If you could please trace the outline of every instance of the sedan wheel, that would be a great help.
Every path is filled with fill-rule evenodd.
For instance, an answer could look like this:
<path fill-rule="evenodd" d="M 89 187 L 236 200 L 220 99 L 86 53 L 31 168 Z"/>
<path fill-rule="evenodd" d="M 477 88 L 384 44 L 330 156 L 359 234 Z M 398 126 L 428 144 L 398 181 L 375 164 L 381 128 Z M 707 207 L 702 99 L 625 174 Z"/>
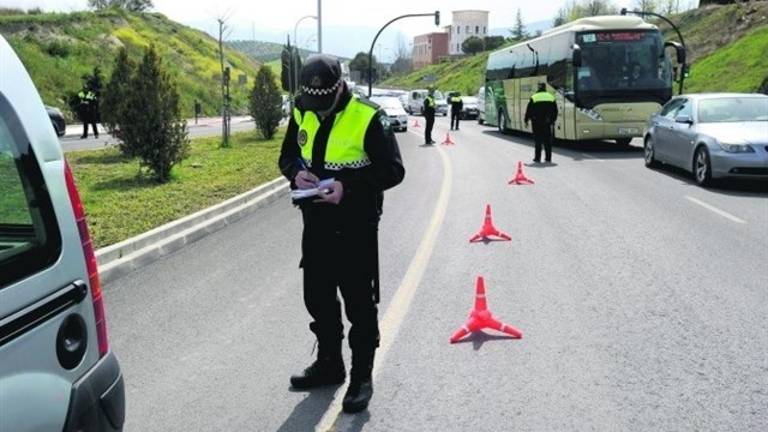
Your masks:
<path fill-rule="evenodd" d="M 693 170 L 696 182 L 701 186 L 708 186 L 711 182 L 711 163 L 708 151 L 705 146 L 700 146 L 696 151 L 694 159 Z"/>
<path fill-rule="evenodd" d="M 644 145 L 645 162 L 645 166 L 650 168 L 654 167 L 658 165 L 657 161 L 655 160 L 653 139 L 650 136 L 646 138 Z"/>

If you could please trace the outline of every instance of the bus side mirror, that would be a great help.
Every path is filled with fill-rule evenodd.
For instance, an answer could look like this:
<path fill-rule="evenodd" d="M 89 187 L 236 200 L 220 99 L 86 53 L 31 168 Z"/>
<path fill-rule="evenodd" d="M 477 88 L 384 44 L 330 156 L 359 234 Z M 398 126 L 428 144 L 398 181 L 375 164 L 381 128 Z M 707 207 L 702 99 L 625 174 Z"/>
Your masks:
<path fill-rule="evenodd" d="M 686 51 L 684 47 L 680 43 L 672 41 L 665 42 L 665 49 L 672 46 L 675 50 L 677 63 L 681 65 L 686 64 Z"/>
<path fill-rule="evenodd" d="M 576 44 L 575 43 L 572 47 L 573 53 L 572 63 L 574 67 L 581 67 L 582 65 L 582 52 L 580 46 Z"/>

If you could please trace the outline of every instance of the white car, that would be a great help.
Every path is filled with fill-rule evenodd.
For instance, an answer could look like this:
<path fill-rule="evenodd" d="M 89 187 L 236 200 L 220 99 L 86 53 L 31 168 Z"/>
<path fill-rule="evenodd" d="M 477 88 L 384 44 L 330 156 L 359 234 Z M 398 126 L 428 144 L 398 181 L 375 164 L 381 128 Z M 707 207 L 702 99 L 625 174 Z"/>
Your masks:
<path fill-rule="evenodd" d="M 72 174 L 40 97 L 23 65 L 4 38 L 0 36 L 0 203 L 0 431 L 27 432 L 36 431 L 98 431 L 113 432 L 122 430 L 125 416 L 125 394 L 123 378 L 117 358 L 109 345 L 103 295 L 96 261 L 83 207 Z"/>
<path fill-rule="evenodd" d="M 373 96 L 371 101 L 379 105 L 385 112 L 389 118 L 391 126 L 393 130 L 402 132 L 407 131 L 408 117 L 398 98 L 387 96 Z"/>
<path fill-rule="evenodd" d="M 417 90 L 413 90 L 408 93 L 408 105 L 405 110 L 410 114 L 417 114 L 422 115 L 424 100 L 428 94 L 428 90 L 424 89 Z M 442 114 L 443 116 L 447 116 L 448 110 L 448 105 L 443 93 L 436 89 L 433 95 L 436 105 L 435 110 L 437 114 Z"/>

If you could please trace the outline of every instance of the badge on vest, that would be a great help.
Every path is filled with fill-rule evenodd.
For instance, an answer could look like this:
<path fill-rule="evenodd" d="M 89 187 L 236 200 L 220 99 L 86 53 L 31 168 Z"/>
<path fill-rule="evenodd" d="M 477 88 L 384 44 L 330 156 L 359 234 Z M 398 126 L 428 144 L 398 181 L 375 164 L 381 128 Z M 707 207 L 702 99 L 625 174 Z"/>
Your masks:
<path fill-rule="evenodd" d="M 298 134 L 298 139 L 297 137 L 298 144 L 302 147 L 307 143 L 308 139 L 308 135 L 306 130 L 300 130 Z"/>

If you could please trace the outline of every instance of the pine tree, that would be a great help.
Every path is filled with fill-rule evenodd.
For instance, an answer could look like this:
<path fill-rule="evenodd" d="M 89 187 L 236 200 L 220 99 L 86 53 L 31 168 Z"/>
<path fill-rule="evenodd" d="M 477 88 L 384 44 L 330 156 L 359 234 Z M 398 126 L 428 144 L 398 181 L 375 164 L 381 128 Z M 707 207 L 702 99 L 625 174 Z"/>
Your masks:
<path fill-rule="evenodd" d="M 171 168 L 186 156 L 189 144 L 187 133 L 186 122 L 181 116 L 178 91 L 175 84 L 165 70 L 153 45 L 146 49 L 144 57 L 130 83 L 130 92 L 127 97 L 125 116 L 125 127 L 122 133 L 123 139 L 139 158 L 141 166 L 148 169 L 154 178 L 161 183 L 170 180 Z"/>
<path fill-rule="evenodd" d="M 250 100 L 250 114 L 254 119 L 257 128 L 265 139 L 272 139 L 282 118 L 282 100 L 280 92 L 276 83 L 276 79 L 270 67 L 263 65 L 258 71 L 254 80 L 254 85 Z"/>
<path fill-rule="evenodd" d="M 134 62 L 130 59 L 126 48 L 122 48 L 118 53 L 115 62 L 115 66 L 109 82 L 106 87 L 101 103 L 101 116 L 103 125 L 112 136 L 121 140 L 118 146 L 122 153 L 130 157 L 135 156 L 135 152 L 122 140 L 120 131 L 124 128 L 125 116 L 127 105 L 127 100 L 131 90 L 129 86 L 134 74 L 136 66 Z"/>
<path fill-rule="evenodd" d="M 527 34 L 525 26 L 522 15 L 521 9 L 518 8 L 516 16 L 516 21 L 515 26 L 513 30 L 513 38 L 518 41 L 523 40 L 527 38 Z"/>

